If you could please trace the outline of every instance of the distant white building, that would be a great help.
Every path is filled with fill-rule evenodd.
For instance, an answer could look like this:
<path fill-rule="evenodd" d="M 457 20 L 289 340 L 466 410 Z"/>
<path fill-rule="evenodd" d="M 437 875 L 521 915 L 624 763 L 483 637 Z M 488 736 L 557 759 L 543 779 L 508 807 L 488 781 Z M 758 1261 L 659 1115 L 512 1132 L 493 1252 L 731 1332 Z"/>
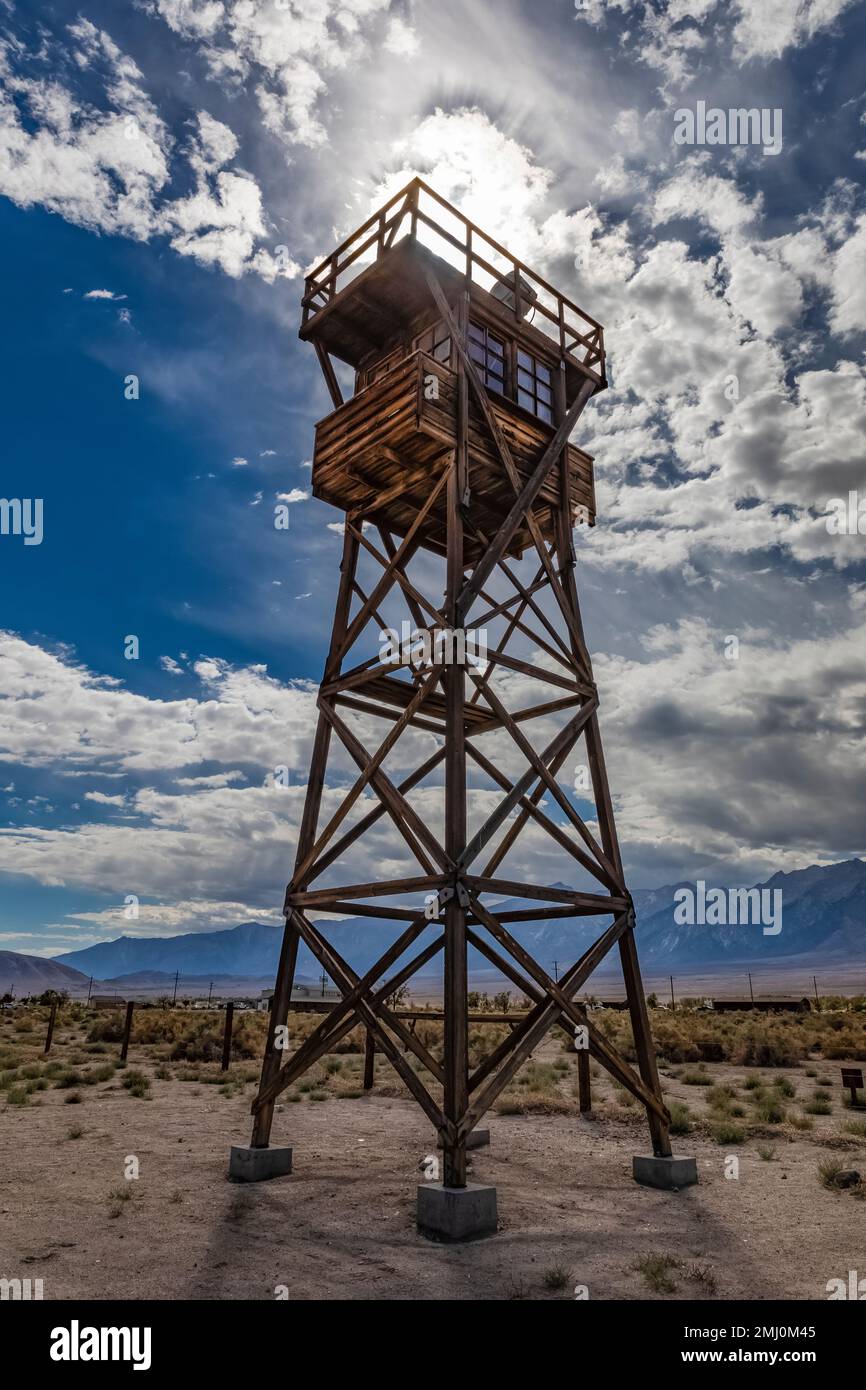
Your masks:
<path fill-rule="evenodd" d="M 320 983 L 306 984 L 296 982 L 292 987 L 291 1001 L 296 1002 L 337 1002 L 342 998 L 342 994 L 336 987 L 329 983 L 324 985 Z M 259 1011 L 265 1011 L 270 1009 L 274 991 L 272 987 L 261 991 L 259 1000 L 256 1006 Z"/>

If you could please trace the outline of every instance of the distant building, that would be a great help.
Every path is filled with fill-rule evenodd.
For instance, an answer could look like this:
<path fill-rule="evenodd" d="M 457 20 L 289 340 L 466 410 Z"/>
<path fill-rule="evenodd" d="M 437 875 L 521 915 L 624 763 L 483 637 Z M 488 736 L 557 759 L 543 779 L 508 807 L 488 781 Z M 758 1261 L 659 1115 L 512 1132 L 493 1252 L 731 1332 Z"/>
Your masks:
<path fill-rule="evenodd" d="M 321 983 L 311 984 L 294 983 L 292 990 L 291 997 L 292 1002 L 339 1002 L 342 997 L 341 991 L 329 983 L 323 986 Z M 261 991 L 256 1007 L 260 1011 L 270 1010 L 274 989 L 270 988 Z"/>

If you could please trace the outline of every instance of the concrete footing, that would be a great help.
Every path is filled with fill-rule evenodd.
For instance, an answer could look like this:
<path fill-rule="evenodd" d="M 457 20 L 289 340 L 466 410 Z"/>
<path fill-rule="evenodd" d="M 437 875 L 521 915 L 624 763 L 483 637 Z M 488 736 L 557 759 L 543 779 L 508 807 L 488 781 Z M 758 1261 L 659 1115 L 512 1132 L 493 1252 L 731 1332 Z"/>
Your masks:
<path fill-rule="evenodd" d="M 468 1183 L 464 1188 L 447 1188 L 441 1183 L 429 1183 L 418 1186 L 417 1205 L 417 1227 L 420 1233 L 432 1239 L 448 1242 L 466 1241 L 494 1234 L 497 1229 L 497 1203 L 495 1187 Z"/>
<path fill-rule="evenodd" d="M 292 1172 L 292 1157 L 293 1151 L 291 1147 L 277 1147 L 255 1148 L 247 1146 L 231 1146 L 228 1176 L 229 1180 L 243 1182 L 256 1182 L 287 1175 Z"/>
<path fill-rule="evenodd" d="M 695 1157 L 673 1156 L 663 1157 L 652 1155 L 633 1156 L 633 1176 L 639 1183 L 661 1189 L 676 1190 L 697 1183 L 698 1177 Z"/>
<path fill-rule="evenodd" d="M 467 1151 L 489 1146 L 490 1142 L 490 1129 L 474 1129 L 467 1134 L 466 1139 L 466 1147 Z M 442 1149 L 444 1146 L 441 1137 L 437 1141 L 437 1148 Z"/>

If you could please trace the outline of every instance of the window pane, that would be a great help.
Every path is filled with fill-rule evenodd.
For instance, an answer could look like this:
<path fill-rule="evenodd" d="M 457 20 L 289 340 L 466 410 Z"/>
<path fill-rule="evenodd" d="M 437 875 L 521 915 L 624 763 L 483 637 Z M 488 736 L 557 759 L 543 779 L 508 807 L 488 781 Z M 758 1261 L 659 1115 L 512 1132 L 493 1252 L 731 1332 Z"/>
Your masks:
<path fill-rule="evenodd" d="M 499 393 L 503 393 L 503 382 L 499 379 L 487 373 L 485 384 L 491 389 Z"/>
<path fill-rule="evenodd" d="M 502 342 L 489 334 L 487 344 L 489 352 L 501 358 L 504 353 L 504 346 Z"/>
<path fill-rule="evenodd" d="M 469 355 L 474 361 L 484 366 L 486 358 L 484 350 L 482 346 L 474 342 L 470 342 L 469 347 Z"/>
<path fill-rule="evenodd" d="M 469 336 L 476 341 L 483 343 L 485 336 L 485 330 L 476 324 L 471 322 L 469 323 Z"/>
<path fill-rule="evenodd" d="M 518 390 L 518 403 L 526 409 L 534 412 L 535 408 L 535 404 L 534 397 L 529 393 L 522 390 Z"/>
<path fill-rule="evenodd" d="M 542 420 L 548 423 L 552 423 L 552 418 L 550 409 L 546 406 L 539 404 L 537 410 L 538 417 Z"/>
<path fill-rule="evenodd" d="M 517 373 L 518 381 L 518 385 L 530 392 L 534 390 L 534 380 L 530 373 L 524 370 L 519 368 Z"/>
<path fill-rule="evenodd" d="M 550 406 L 552 402 L 552 395 L 549 387 L 539 384 L 537 388 L 538 400 Z"/>
<path fill-rule="evenodd" d="M 441 362 L 447 362 L 450 360 L 451 348 L 450 338 L 446 338 L 445 340 L 437 345 L 434 350 L 433 355 L 435 359 Z"/>
<path fill-rule="evenodd" d="M 502 361 L 495 358 L 488 358 L 487 365 L 488 371 L 491 372 L 500 377 L 504 375 L 504 365 Z"/>
<path fill-rule="evenodd" d="M 519 349 L 517 355 L 519 367 L 520 366 L 531 372 L 533 365 L 533 360 L 530 355 Z"/>
<path fill-rule="evenodd" d="M 540 381 L 549 384 L 551 379 L 550 370 L 541 363 L 536 363 L 536 373 Z"/>

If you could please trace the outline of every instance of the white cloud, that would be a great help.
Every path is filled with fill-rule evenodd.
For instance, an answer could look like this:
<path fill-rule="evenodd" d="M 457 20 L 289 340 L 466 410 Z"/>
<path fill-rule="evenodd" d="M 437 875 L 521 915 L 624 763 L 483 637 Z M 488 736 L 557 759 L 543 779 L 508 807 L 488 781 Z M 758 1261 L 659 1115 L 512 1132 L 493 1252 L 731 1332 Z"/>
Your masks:
<path fill-rule="evenodd" d="M 760 0 L 759 4 L 751 0 L 735 0 L 737 20 L 733 33 L 734 43 L 734 56 L 742 60 L 779 58 L 788 47 L 803 45 L 821 30 L 830 26 L 852 4 L 854 0 Z"/>
<path fill-rule="evenodd" d="M 197 41 L 212 78 L 231 89 L 244 87 L 255 93 L 265 129 L 285 143 L 320 147 L 327 137 L 320 109 L 328 92 L 327 75 L 364 62 L 382 41 L 389 52 L 402 57 L 414 53 L 411 28 L 398 16 L 387 16 L 392 0 L 309 0 L 302 5 L 236 3 L 216 4 L 211 0 L 151 0 L 151 7 L 181 36 Z"/>
<path fill-rule="evenodd" d="M 201 111 L 186 153 L 197 184 L 193 192 L 176 200 L 166 196 L 176 152 L 171 134 L 145 90 L 143 74 L 106 33 L 84 19 L 69 27 L 79 68 L 85 70 L 100 64 L 108 69 L 103 110 L 53 79 L 19 75 L 14 65 L 19 51 L 10 43 L 0 44 L 0 76 L 5 79 L 0 105 L 0 192 L 22 208 L 41 206 L 88 230 L 125 236 L 142 242 L 165 234 L 176 251 L 234 277 L 253 271 L 268 282 L 297 275 L 299 267 L 288 257 L 279 263 L 264 242 L 270 232 L 258 185 L 249 174 L 222 167 L 237 154 L 238 140 L 227 126 Z M 85 298 L 119 298 L 108 291 L 91 291 Z M 52 47 L 47 41 L 37 60 L 50 61 Z"/>
<path fill-rule="evenodd" d="M 82 297 L 86 300 L 106 300 L 114 302 L 125 300 L 129 296 L 123 295 L 119 295 L 107 289 L 95 289 L 85 293 Z"/>

